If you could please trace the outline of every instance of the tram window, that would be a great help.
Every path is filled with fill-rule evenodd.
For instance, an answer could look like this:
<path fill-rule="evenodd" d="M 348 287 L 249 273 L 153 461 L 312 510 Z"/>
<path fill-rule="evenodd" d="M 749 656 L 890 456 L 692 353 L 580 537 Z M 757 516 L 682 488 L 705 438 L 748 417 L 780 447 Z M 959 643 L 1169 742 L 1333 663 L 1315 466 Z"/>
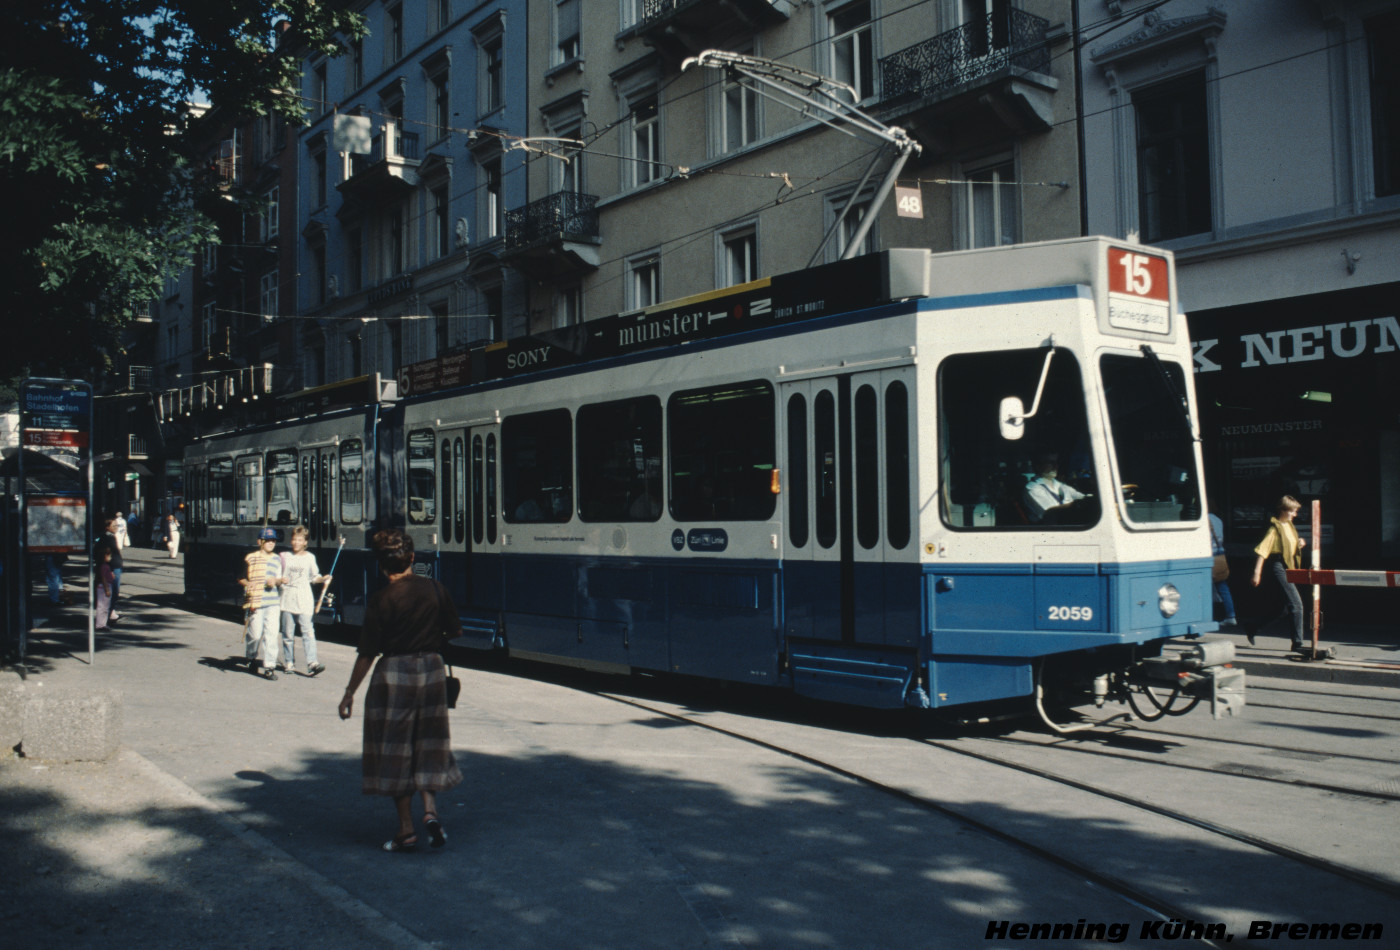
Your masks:
<path fill-rule="evenodd" d="M 434 449 L 435 439 L 433 431 L 425 429 L 411 432 L 408 437 L 408 490 L 409 497 L 407 519 L 409 524 L 430 524 L 436 520 L 436 502 L 435 498 L 436 478 Z"/>
<path fill-rule="evenodd" d="M 772 490 L 772 474 L 776 461 L 774 393 L 767 382 L 756 381 L 677 393 L 668 402 L 668 416 L 671 480 L 671 514 L 679 521 L 738 520 L 768 520 L 773 514 L 777 499 Z"/>
<path fill-rule="evenodd" d="M 947 358 L 939 368 L 941 516 L 950 527 L 969 530 L 1055 530 L 1082 529 L 1098 522 L 1101 509 L 1090 442 L 1085 394 L 1079 365 L 1072 352 L 1061 349 L 1035 348 L 959 355 Z M 1012 441 L 1000 435 L 999 410 L 1003 397 L 1018 396 L 1026 407 L 1033 406 L 1043 371 L 1046 380 L 1036 415 L 1025 420 L 1023 438 Z"/>
<path fill-rule="evenodd" d="M 562 409 L 510 416 L 503 421 L 501 431 L 502 484 L 505 520 L 509 523 L 562 523 L 570 520 L 573 509 L 572 470 L 573 456 L 570 412 Z M 487 477 L 489 490 L 492 466 L 488 465 Z"/>
<path fill-rule="evenodd" d="M 362 443 L 359 439 L 343 442 L 340 448 L 340 475 L 339 479 L 340 491 L 340 519 L 342 524 L 359 524 L 364 518 L 364 462 L 362 454 Z"/>
<path fill-rule="evenodd" d="M 862 385 L 856 392 L 854 403 L 854 446 L 856 537 L 862 548 L 871 549 L 878 543 L 880 530 L 880 506 L 878 408 L 878 400 L 874 386 Z"/>
<path fill-rule="evenodd" d="M 788 434 L 786 487 L 788 492 L 789 541 L 794 548 L 804 548 L 809 541 L 808 490 L 808 468 L 807 463 L 808 443 L 806 398 L 801 394 L 795 394 L 789 398 L 787 426 Z"/>
<path fill-rule="evenodd" d="M 577 458 L 580 517 L 587 522 L 649 522 L 659 520 L 662 511 L 661 408 L 658 397 L 645 397 L 583 406 L 577 412 Z"/>
<path fill-rule="evenodd" d="M 911 537 L 911 520 L 909 420 L 909 405 L 907 388 L 902 381 L 894 381 L 887 387 L 885 395 L 885 453 L 886 475 L 887 537 L 890 547 L 897 550 L 906 547 Z"/>
<path fill-rule="evenodd" d="M 296 450 L 275 450 L 268 453 L 266 458 L 267 480 L 267 500 L 271 523 L 286 525 L 297 525 L 298 481 L 298 463 Z"/>
<path fill-rule="evenodd" d="M 1193 435 L 1183 399 L 1189 382 L 1180 365 L 1127 355 L 1104 355 L 1100 363 L 1116 463 L 1122 486 L 1122 510 L 1133 523 L 1194 521 L 1202 517 L 1200 487 L 1196 468 Z"/>
<path fill-rule="evenodd" d="M 495 544 L 497 536 L 497 436 L 492 433 L 487 435 L 486 444 L 485 477 L 486 481 L 486 535 L 488 544 Z"/>
<path fill-rule="evenodd" d="M 451 451 L 451 440 L 443 439 L 441 443 L 441 485 L 442 511 L 441 534 L 444 542 L 451 541 L 454 518 L 453 503 L 453 481 L 454 470 Z M 457 537 L 457 541 L 462 541 L 461 537 Z"/>
<path fill-rule="evenodd" d="M 814 401 L 814 428 L 813 457 L 816 476 L 816 536 L 819 546 L 830 549 L 837 541 L 837 484 L 835 399 L 831 391 L 825 390 L 818 393 Z"/>
<path fill-rule="evenodd" d="M 259 522 L 262 518 L 263 510 L 263 487 L 261 475 L 261 459 L 257 457 L 243 457 L 236 460 L 235 469 L 236 515 L 238 523 L 247 524 Z"/>
<path fill-rule="evenodd" d="M 473 467 L 472 488 L 473 522 L 473 539 L 475 544 L 481 544 L 484 539 L 484 487 L 483 438 L 478 435 L 473 437 L 472 448 Z"/>
<path fill-rule="evenodd" d="M 465 541 L 467 528 L 466 523 L 467 512 L 466 505 L 466 484 L 467 472 L 465 462 L 465 440 L 459 436 L 453 440 L 453 479 L 452 494 L 455 510 L 452 532 L 456 542 L 461 543 Z"/>

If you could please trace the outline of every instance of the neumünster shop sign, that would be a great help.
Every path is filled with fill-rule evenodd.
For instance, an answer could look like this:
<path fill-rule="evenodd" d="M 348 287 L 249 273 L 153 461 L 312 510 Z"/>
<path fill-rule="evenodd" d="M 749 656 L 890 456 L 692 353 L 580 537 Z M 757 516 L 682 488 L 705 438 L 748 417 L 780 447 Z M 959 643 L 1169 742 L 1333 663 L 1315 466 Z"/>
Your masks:
<path fill-rule="evenodd" d="M 1246 334 L 1234 339 L 1200 339 L 1193 343 L 1195 369 L 1197 373 L 1215 372 L 1223 369 L 1248 368 L 1335 359 L 1349 359 L 1364 355 L 1400 352 L 1400 323 L 1395 316 L 1381 317 Z"/>

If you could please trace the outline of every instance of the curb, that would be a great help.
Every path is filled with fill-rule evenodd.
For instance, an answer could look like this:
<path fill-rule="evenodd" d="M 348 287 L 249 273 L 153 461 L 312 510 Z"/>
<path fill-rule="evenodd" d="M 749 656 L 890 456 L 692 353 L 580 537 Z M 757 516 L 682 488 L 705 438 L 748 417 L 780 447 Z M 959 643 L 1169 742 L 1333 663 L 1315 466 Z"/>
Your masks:
<path fill-rule="evenodd" d="M 1243 669 L 1251 676 L 1329 683 L 1339 685 L 1400 688 L 1400 671 L 1361 668 L 1336 664 L 1329 661 L 1315 662 L 1296 662 L 1285 660 L 1253 660 L 1237 656 L 1232 665 Z"/>

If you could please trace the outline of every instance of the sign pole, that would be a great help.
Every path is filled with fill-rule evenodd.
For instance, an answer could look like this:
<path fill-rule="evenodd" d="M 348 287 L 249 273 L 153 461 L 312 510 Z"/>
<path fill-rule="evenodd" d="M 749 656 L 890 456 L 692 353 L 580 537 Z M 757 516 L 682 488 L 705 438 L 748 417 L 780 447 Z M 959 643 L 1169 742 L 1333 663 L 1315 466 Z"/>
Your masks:
<path fill-rule="evenodd" d="M 86 486 L 88 499 L 85 542 L 87 547 L 90 572 L 94 565 L 100 573 L 100 567 L 94 564 L 94 537 L 95 519 L 93 515 L 91 500 L 94 494 L 94 461 L 89 451 L 86 467 Z M 97 572 L 93 572 L 88 585 L 88 601 L 87 618 L 89 649 L 89 666 L 95 665 L 95 591 L 101 574 Z"/>
<path fill-rule="evenodd" d="M 27 634 L 29 626 L 29 613 L 28 609 L 29 589 L 28 564 L 29 560 L 27 496 L 28 486 L 25 469 L 25 448 L 22 437 L 18 455 L 18 482 L 20 501 L 17 512 L 19 520 L 20 540 L 18 563 L 16 567 L 18 578 L 18 616 L 19 624 L 17 644 L 19 661 L 22 663 L 27 654 Z"/>
<path fill-rule="evenodd" d="M 1321 526 L 1320 500 L 1314 499 L 1311 503 L 1311 529 L 1312 537 L 1311 568 L 1317 571 L 1320 567 L 1320 552 L 1322 531 Z M 1312 648 L 1311 655 L 1314 659 L 1318 656 L 1319 634 L 1321 619 L 1321 585 L 1315 583 L 1312 587 Z"/>

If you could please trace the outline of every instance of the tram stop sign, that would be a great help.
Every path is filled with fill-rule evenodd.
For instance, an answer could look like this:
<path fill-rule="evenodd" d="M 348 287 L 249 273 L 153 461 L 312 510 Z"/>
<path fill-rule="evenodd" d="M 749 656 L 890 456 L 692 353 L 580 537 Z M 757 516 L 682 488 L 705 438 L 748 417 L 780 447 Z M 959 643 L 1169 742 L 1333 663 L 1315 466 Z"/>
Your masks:
<path fill-rule="evenodd" d="M 86 551 L 91 487 L 88 478 L 93 394 L 89 383 L 75 380 L 25 379 L 20 386 L 21 436 L 20 470 L 25 511 L 25 548 L 32 553 L 69 553 Z M 44 458 L 48 464 L 26 463 L 26 456 Z"/>
<path fill-rule="evenodd" d="M 92 483 L 91 446 L 93 394 L 91 384 L 80 380 L 29 378 L 19 385 L 20 447 L 18 466 L 22 504 L 21 551 L 38 554 L 87 554 L 92 531 L 91 519 Z M 27 556 L 20 559 L 18 574 L 20 581 L 18 652 L 22 658 L 26 652 L 28 624 Z M 89 612 L 89 658 L 94 651 L 91 608 Z"/>

